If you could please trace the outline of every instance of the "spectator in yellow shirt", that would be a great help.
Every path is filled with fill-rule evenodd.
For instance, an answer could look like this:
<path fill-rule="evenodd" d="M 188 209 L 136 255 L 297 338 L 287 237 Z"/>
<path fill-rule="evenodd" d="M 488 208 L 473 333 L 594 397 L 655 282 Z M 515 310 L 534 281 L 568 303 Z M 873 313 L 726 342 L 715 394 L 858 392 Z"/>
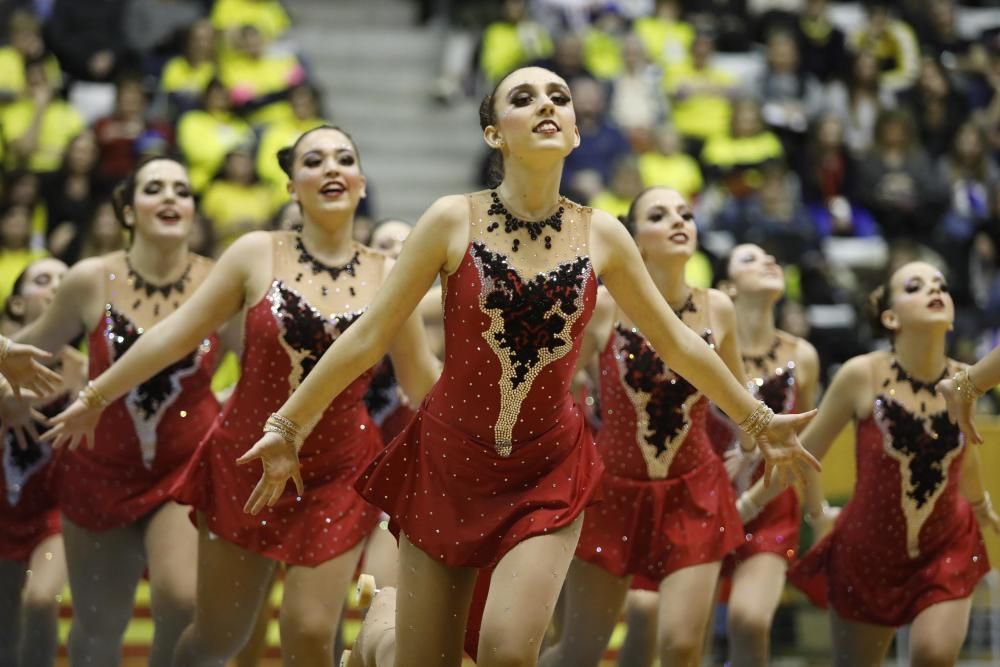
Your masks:
<path fill-rule="evenodd" d="M 726 134 L 730 125 L 731 99 L 737 92 L 736 80 L 730 74 L 711 65 L 711 59 L 714 54 L 714 38 L 706 33 L 699 33 L 691 44 L 691 61 L 676 63 L 667 69 L 664 79 L 664 87 L 671 101 L 673 124 L 684 137 L 700 141 Z"/>
<path fill-rule="evenodd" d="M 84 127 L 83 118 L 74 108 L 56 95 L 56 91 L 48 79 L 46 60 L 34 60 L 25 64 L 26 89 L 20 98 L 0 110 L 0 137 L 5 145 L 5 169 L 25 168 L 36 173 L 46 173 L 56 171 L 59 167 L 67 145 Z"/>
<path fill-rule="evenodd" d="M 276 208 L 272 188 L 259 179 L 255 170 L 253 149 L 247 145 L 242 145 L 229 152 L 219 175 L 206 189 L 201 202 L 201 212 L 211 221 L 219 249 L 225 248 L 246 232 L 266 229 Z"/>
<path fill-rule="evenodd" d="M 166 64 L 161 75 L 160 88 L 168 97 L 172 117 L 176 118 L 183 113 L 196 107 L 210 81 L 217 76 L 216 30 L 208 19 L 202 19 L 192 24 L 187 33 L 184 52 L 171 58 Z"/>
<path fill-rule="evenodd" d="M 529 62 L 550 56 L 553 51 L 552 41 L 545 27 L 526 16 L 525 0 L 504 0 L 502 7 L 503 16 L 501 20 L 490 23 L 484 30 L 481 45 L 479 66 L 487 80 L 491 85 L 511 71 Z"/>
<path fill-rule="evenodd" d="M 688 61 L 691 47 L 695 36 L 694 28 L 688 23 L 681 20 L 681 8 L 679 0 L 656 0 L 653 15 L 637 18 L 633 25 L 633 31 L 640 37 L 650 59 L 664 69 L 674 64 Z"/>
<path fill-rule="evenodd" d="M 9 44 L 0 48 L 0 104 L 12 101 L 22 95 L 26 86 L 24 69 L 26 61 L 44 59 L 48 79 L 56 89 L 61 88 L 61 70 L 55 57 L 46 51 L 39 22 L 31 13 L 25 10 L 15 10 L 11 15 L 8 28 Z"/>
<path fill-rule="evenodd" d="M 292 117 L 269 124 L 261 137 L 257 155 L 257 174 L 272 188 L 276 202 L 283 202 L 288 199 L 287 186 L 288 178 L 279 166 L 275 156 L 281 148 L 293 144 L 296 139 L 306 132 L 324 124 L 320 91 L 310 84 L 302 83 L 290 90 L 288 100 L 292 110 Z"/>
<path fill-rule="evenodd" d="M 264 36 L 267 41 L 272 41 L 282 36 L 287 30 L 291 23 L 288 15 L 281 3 L 277 0 L 216 0 L 211 16 L 212 24 L 218 29 L 227 33 L 233 33 L 245 25 L 252 25 Z"/>
<path fill-rule="evenodd" d="M 627 26 L 625 18 L 617 7 L 612 4 L 595 10 L 594 22 L 584 31 L 583 37 L 585 65 L 595 76 L 603 80 L 614 80 L 625 70 L 622 48 L 623 41 L 627 32 Z"/>
<path fill-rule="evenodd" d="M 247 123 L 232 113 L 228 91 L 221 81 L 214 79 L 207 86 L 203 99 L 202 109 L 196 109 L 183 114 L 178 123 L 177 143 L 188 165 L 192 187 L 198 192 L 202 192 L 213 176 L 220 168 L 227 153 L 240 144 L 252 142 L 254 133 Z"/>
<path fill-rule="evenodd" d="M 872 51 L 878 60 L 881 72 L 880 79 L 881 87 L 893 93 L 899 92 L 911 86 L 918 77 L 920 65 L 920 49 L 914 32 L 908 24 L 895 16 L 891 3 L 887 0 L 869 0 L 867 5 L 868 21 L 862 24 L 863 28 L 851 36 L 850 45 L 855 52 Z"/>
<path fill-rule="evenodd" d="M 0 301 L 5 301 L 11 292 L 14 283 L 23 270 L 33 261 L 46 255 L 45 250 L 31 250 L 31 212 L 29 208 L 21 205 L 13 205 L 6 208 L 0 216 Z"/>
<path fill-rule="evenodd" d="M 703 177 L 697 161 L 682 150 L 681 138 L 675 128 L 669 125 L 662 125 L 655 134 L 655 148 L 640 155 L 638 159 L 638 165 L 643 187 L 665 186 L 676 190 L 689 200 L 699 194 L 703 185 Z"/>
<path fill-rule="evenodd" d="M 766 162 L 784 157 L 784 149 L 778 137 L 766 128 L 762 122 L 760 103 L 751 98 L 743 98 L 734 105 L 730 132 L 726 135 L 714 137 L 707 142 L 702 153 L 702 161 L 707 171 L 726 180 L 731 193 L 742 194 L 759 186 L 759 173 L 757 169 Z"/>
<path fill-rule="evenodd" d="M 288 118 L 293 113 L 284 97 L 289 89 L 305 80 L 305 71 L 297 57 L 289 53 L 268 53 L 262 33 L 253 24 L 246 24 L 238 31 L 239 37 L 232 51 L 225 51 L 220 58 L 220 77 L 230 93 L 235 104 L 254 126 L 264 125 Z"/>

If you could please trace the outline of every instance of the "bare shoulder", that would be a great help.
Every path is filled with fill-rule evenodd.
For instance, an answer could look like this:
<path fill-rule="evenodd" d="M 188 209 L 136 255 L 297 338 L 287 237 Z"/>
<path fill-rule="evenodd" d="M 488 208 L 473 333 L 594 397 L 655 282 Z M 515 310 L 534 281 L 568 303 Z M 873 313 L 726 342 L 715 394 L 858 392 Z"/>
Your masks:
<path fill-rule="evenodd" d="M 814 369 L 818 369 L 819 365 L 819 356 L 815 347 L 808 340 L 783 332 L 779 332 L 779 336 L 786 337 L 793 340 L 795 344 L 795 355 L 797 364 L 804 367 Z"/>
<path fill-rule="evenodd" d="M 105 255 L 87 258 L 79 261 L 69 268 L 62 281 L 62 289 L 81 289 L 96 290 L 102 283 L 104 278 L 111 269 L 113 260 L 120 259 L 125 255 L 123 250 Z"/>
<path fill-rule="evenodd" d="M 735 313 L 734 306 L 729 296 L 717 289 L 713 288 L 707 289 L 709 306 L 716 315 L 720 314 L 731 317 L 735 317 Z"/>
<path fill-rule="evenodd" d="M 432 228 L 438 232 L 466 230 L 469 220 L 469 207 L 468 196 L 463 194 L 455 194 L 440 197 L 432 203 L 418 221 L 417 227 Z"/>
<path fill-rule="evenodd" d="M 843 385 L 847 384 L 857 390 L 871 386 L 871 381 L 873 377 L 873 367 L 875 363 L 884 353 L 876 351 L 851 358 L 840 367 L 833 378 L 833 382 Z"/>
<path fill-rule="evenodd" d="M 222 258 L 230 256 L 241 257 L 245 260 L 253 260 L 265 256 L 271 257 L 274 235 L 286 235 L 291 236 L 291 232 L 275 231 L 253 231 L 242 235 L 233 242 L 223 253 Z"/>

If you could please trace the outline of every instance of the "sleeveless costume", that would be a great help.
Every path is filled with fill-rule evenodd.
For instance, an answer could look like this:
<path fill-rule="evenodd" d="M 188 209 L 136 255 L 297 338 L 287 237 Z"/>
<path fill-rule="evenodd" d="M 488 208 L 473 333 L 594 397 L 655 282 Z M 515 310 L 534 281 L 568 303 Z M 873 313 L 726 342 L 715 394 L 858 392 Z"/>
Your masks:
<path fill-rule="evenodd" d="M 720 560 L 740 543 L 741 527 L 733 493 L 723 463 L 713 449 L 707 434 L 708 400 L 690 384 L 670 370 L 639 331 L 617 322 L 600 356 L 601 383 L 600 402 L 605 414 L 596 444 L 606 467 L 603 483 L 604 502 L 586 514 L 576 556 L 621 577 L 635 575 L 633 586 L 657 591 L 660 581 L 681 568 Z M 709 306 L 707 290 L 697 290 L 699 307 L 707 315 Z M 715 348 L 709 322 L 702 337 Z"/>
<path fill-rule="evenodd" d="M 970 505 L 959 493 L 959 473 L 966 446 L 957 427 L 949 421 L 946 411 L 916 413 L 900 402 L 892 382 L 887 379 L 875 399 L 872 415 L 856 423 L 857 480 L 854 495 L 841 512 L 831 533 L 801 558 L 789 572 L 789 581 L 804 591 L 817 606 L 831 606 L 843 619 L 892 627 L 908 624 L 922 611 L 935 603 L 968 597 L 989 567 L 986 548 Z"/>
<path fill-rule="evenodd" d="M 55 458 L 54 481 L 60 509 L 67 518 L 90 531 L 102 531 L 122 527 L 150 514 L 170 499 L 170 492 L 197 444 L 220 410 L 210 386 L 218 345 L 215 335 L 204 340 L 197 348 L 106 407 L 97 425 L 93 450 L 83 444 L 74 451 L 62 449 Z M 88 337 L 89 377 L 96 378 L 126 352 L 143 333 L 145 329 L 161 319 L 161 305 L 177 309 L 182 299 L 169 297 L 173 289 L 190 281 L 194 267 L 203 276 L 207 271 L 207 259 L 195 258 L 183 276 L 173 285 L 160 287 L 147 283 L 116 259 L 109 259 L 105 313 Z"/>
<path fill-rule="evenodd" d="M 538 252 L 543 242 L 519 231 L 512 237 L 499 228 L 497 208 L 491 206 L 489 191 L 470 194 L 470 242 L 461 263 L 444 285 L 445 360 L 442 375 L 403 432 L 378 455 L 358 482 L 359 492 L 391 517 L 391 527 L 435 559 L 449 566 L 485 568 L 495 565 L 510 549 L 529 537 L 549 533 L 571 524 L 591 501 L 603 469 L 588 427 L 569 391 L 584 329 L 595 304 L 596 281 L 588 254 L 590 210 L 563 199 L 564 218 L 559 229 L 541 230 L 550 251 Z"/>
<path fill-rule="evenodd" d="M 261 476 L 261 465 L 238 466 L 235 461 L 260 438 L 265 421 L 303 381 L 325 351 L 365 310 L 368 293 L 381 284 L 385 256 L 359 245 L 352 261 L 342 267 L 313 268 L 310 275 L 300 240 L 295 233 L 273 233 L 274 277 L 265 297 L 246 310 L 241 375 L 234 392 L 194 455 L 175 493 L 177 499 L 203 513 L 210 531 L 219 537 L 255 553 L 292 565 L 316 566 L 344 553 L 366 538 L 377 522 L 378 512 L 358 496 L 352 487 L 359 473 L 381 447 L 380 436 L 362 401 L 371 376 L 370 370 L 359 377 L 330 404 L 298 453 L 306 494 L 298 498 L 291 484 L 274 507 L 265 508 L 258 517 L 246 514 L 242 508 Z"/>

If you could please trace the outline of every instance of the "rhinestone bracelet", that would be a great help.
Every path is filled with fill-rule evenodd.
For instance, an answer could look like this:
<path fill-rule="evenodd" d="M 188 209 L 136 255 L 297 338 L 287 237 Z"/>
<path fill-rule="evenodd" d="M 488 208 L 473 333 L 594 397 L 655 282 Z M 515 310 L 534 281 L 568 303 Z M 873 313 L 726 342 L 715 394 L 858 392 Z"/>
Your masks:
<path fill-rule="evenodd" d="M 293 421 L 277 413 L 273 413 L 266 422 L 263 431 L 277 434 L 290 444 L 294 445 L 297 449 L 301 447 L 303 439 L 301 432 L 301 427 Z"/>
<path fill-rule="evenodd" d="M 96 387 L 93 381 L 89 381 L 85 387 L 79 391 L 78 398 L 88 409 L 103 409 L 108 405 L 108 401 L 100 391 Z"/>
<path fill-rule="evenodd" d="M 763 401 L 760 401 L 748 417 L 739 424 L 740 429 L 747 433 L 751 438 L 756 439 L 768 428 L 775 414 Z"/>
<path fill-rule="evenodd" d="M 12 344 L 11 339 L 5 336 L 0 336 L 0 364 L 3 364 L 6 360 L 9 354 Z"/>
<path fill-rule="evenodd" d="M 975 403 L 977 399 L 981 396 L 983 392 L 979 391 L 972 382 L 967 367 L 957 372 L 952 379 L 956 390 L 964 400 L 971 403 Z"/>

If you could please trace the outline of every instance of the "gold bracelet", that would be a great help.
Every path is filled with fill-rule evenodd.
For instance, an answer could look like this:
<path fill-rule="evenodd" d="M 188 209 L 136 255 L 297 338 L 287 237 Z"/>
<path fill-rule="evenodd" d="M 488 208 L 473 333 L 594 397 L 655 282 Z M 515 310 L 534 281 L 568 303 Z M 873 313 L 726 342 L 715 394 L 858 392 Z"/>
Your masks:
<path fill-rule="evenodd" d="M 297 449 L 301 447 L 303 441 L 303 437 L 301 433 L 301 427 L 293 421 L 277 413 L 273 413 L 268 419 L 263 429 L 264 433 L 275 433 Z"/>
<path fill-rule="evenodd" d="M 3 364 L 6 360 L 9 354 L 12 343 L 11 338 L 4 336 L 0 336 L 0 364 Z"/>
<path fill-rule="evenodd" d="M 94 409 L 103 409 L 108 405 L 108 401 L 100 391 L 96 387 L 93 381 L 89 381 L 85 387 L 79 391 L 78 398 L 87 408 Z"/>
<path fill-rule="evenodd" d="M 761 400 L 751 414 L 740 423 L 739 427 L 753 439 L 758 438 L 768 427 L 775 415 L 773 411 Z"/>
<path fill-rule="evenodd" d="M 979 391 L 972 382 L 969 374 L 968 367 L 955 373 L 952 379 L 956 390 L 964 400 L 974 404 L 983 392 Z"/>

